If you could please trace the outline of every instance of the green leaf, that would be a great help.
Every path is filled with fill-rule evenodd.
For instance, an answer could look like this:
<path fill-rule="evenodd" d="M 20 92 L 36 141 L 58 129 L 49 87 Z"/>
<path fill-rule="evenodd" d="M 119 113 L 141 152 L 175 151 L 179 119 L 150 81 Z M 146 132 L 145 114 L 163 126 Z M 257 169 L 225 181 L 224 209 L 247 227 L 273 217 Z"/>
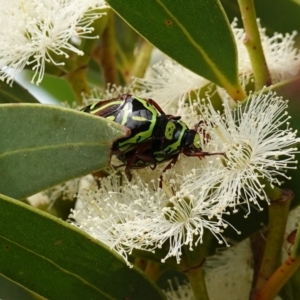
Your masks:
<path fill-rule="evenodd" d="M 239 93 L 235 90 L 239 87 L 237 69 L 237 58 L 236 49 L 230 26 L 219 0 L 182 0 L 178 1 L 168 0 L 149 0 L 141 2 L 139 1 L 107 0 L 109 5 L 136 30 L 150 42 L 179 63 L 196 73 L 226 88 L 232 94 Z"/>
<path fill-rule="evenodd" d="M 162 293 L 143 276 L 142 272 L 137 269 L 128 267 L 120 256 L 110 250 L 104 245 L 75 227 L 54 217 L 13 199 L 0 194 L 0 273 L 23 286 L 48 299 L 72 300 L 93 299 L 138 299 L 164 299 Z"/>
<path fill-rule="evenodd" d="M 23 198 L 60 183 L 107 167 L 110 162 L 110 147 L 113 141 L 122 136 L 126 135 L 127 131 L 123 126 L 89 114 L 69 109 L 46 105 L 24 104 L 2 104 L 0 110 L 0 192 L 18 199 Z"/>
<path fill-rule="evenodd" d="M 27 89 L 24 88 L 16 82 L 13 83 L 13 87 L 4 82 L 0 82 L 0 104 L 3 103 L 39 103 L 39 102 L 33 95 L 29 93 Z"/>

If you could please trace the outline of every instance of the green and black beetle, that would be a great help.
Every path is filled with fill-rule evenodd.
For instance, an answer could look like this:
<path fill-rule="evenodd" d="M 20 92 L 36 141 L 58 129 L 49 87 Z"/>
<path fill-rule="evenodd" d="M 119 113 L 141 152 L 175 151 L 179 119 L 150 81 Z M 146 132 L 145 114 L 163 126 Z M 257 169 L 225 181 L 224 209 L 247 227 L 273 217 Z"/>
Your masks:
<path fill-rule="evenodd" d="M 84 108 L 83 111 L 89 113 L 106 118 L 123 125 L 130 129 L 130 136 L 116 140 L 111 147 L 111 154 L 116 155 L 119 160 L 123 162 L 126 167 L 125 172 L 128 178 L 131 179 L 130 169 L 139 168 L 149 166 L 153 169 L 160 163 L 170 161 L 164 171 L 172 166 L 177 160 L 180 153 L 190 156 L 195 156 L 201 158 L 210 155 L 224 154 L 222 153 L 215 153 L 203 152 L 201 148 L 201 140 L 197 129 L 198 125 L 193 129 L 189 129 L 187 125 L 177 116 L 167 115 L 153 99 L 143 99 L 129 94 L 125 94 L 116 98 L 95 103 Z"/>

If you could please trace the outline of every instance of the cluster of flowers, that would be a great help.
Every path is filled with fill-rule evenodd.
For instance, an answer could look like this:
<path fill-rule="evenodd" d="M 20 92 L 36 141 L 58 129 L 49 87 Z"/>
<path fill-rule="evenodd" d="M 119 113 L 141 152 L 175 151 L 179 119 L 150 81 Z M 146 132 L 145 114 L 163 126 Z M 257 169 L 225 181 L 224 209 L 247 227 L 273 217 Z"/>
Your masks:
<path fill-rule="evenodd" d="M 208 157 L 204 159 L 181 157 L 179 162 L 164 176 L 163 188 L 159 189 L 159 175 L 148 170 L 136 172 L 133 181 L 128 182 L 115 175 L 102 179 L 100 189 L 81 190 L 78 195 L 82 207 L 74 211 L 72 216 L 82 228 L 117 251 L 125 258 L 135 249 L 153 251 L 167 243 L 168 252 L 162 261 L 172 256 L 180 263 L 181 250 L 184 245 L 189 245 L 190 249 L 202 241 L 204 229 L 210 230 L 220 243 L 227 242 L 221 237 L 222 230 L 228 225 L 221 216 L 230 208 L 232 212 L 237 212 L 241 203 L 247 204 L 248 208 L 246 215 L 250 213 L 252 204 L 260 209 L 260 199 L 268 201 L 263 182 L 267 181 L 272 186 L 281 184 L 278 177 L 287 178 L 285 171 L 296 166 L 295 155 L 297 148 L 293 147 L 299 140 L 287 124 L 289 116 L 285 113 L 287 102 L 270 92 L 253 96 L 251 100 L 233 110 L 229 107 L 228 102 L 224 102 L 224 113 L 217 112 L 210 103 L 196 106 L 204 120 L 203 129 L 209 137 L 208 141 L 203 142 L 203 150 L 210 152 L 224 152 L 226 155 Z"/>
<path fill-rule="evenodd" d="M 88 0 L 84 1 L 78 0 L 55 0 L 51 1 L 47 0 L 34 0 L 30 1 L 14 0 L 9 2 L 1 0 L 0 21 L 1 48 L 0 55 L 0 79 L 9 82 L 26 66 L 30 66 L 34 73 L 32 81 L 38 84 L 41 82 L 45 71 L 45 65 L 48 63 L 55 66 L 62 67 L 66 64 L 62 61 L 69 57 L 70 53 L 75 53 L 81 55 L 85 54 L 79 49 L 80 39 L 87 38 L 92 38 L 92 34 L 94 30 L 92 26 L 94 20 L 99 19 L 104 13 L 99 9 L 107 7 L 103 0 Z"/>

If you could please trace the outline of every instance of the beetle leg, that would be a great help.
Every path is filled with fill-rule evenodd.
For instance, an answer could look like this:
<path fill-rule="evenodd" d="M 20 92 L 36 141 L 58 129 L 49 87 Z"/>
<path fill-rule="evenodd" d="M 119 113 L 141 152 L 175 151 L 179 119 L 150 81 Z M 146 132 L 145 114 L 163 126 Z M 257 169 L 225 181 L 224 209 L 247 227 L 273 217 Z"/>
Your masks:
<path fill-rule="evenodd" d="M 194 152 L 190 151 L 186 150 L 188 151 L 183 151 L 183 155 L 184 154 L 189 157 L 199 157 L 200 159 L 205 157 L 205 156 L 222 155 L 224 156 L 226 154 L 223 152 Z"/>
<path fill-rule="evenodd" d="M 170 169 L 175 165 L 178 159 L 179 155 L 178 153 L 174 158 L 173 156 L 173 158 L 163 170 L 161 175 L 160 178 L 159 188 L 162 188 L 163 176 L 164 172 L 165 172 Z"/>
<path fill-rule="evenodd" d="M 177 160 L 178 160 L 179 154 L 177 154 L 168 164 L 165 168 L 164 168 L 162 173 L 166 172 L 167 170 L 172 168 L 172 166 L 176 164 Z"/>
<path fill-rule="evenodd" d="M 138 159 L 140 159 L 144 161 L 144 162 L 148 162 L 155 163 L 155 161 L 154 159 L 150 160 L 149 157 L 151 158 L 151 156 L 143 155 L 144 152 L 151 146 L 152 142 L 153 141 L 149 140 L 139 145 L 136 149 L 129 161 L 128 160 L 126 165 L 125 172 L 125 173 L 129 181 L 131 181 L 132 177 L 132 175 L 130 171 L 130 169 L 135 168 L 135 164 Z M 154 169 L 156 167 L 156 163 L 155 165 Z M 147 157 L 147 161 L 146 159 Z"/>
<path fill-rule="evenodd" d="M 132 180 L 132 175 L 130 171 L 130 167 L 129 169 L 127 164 L 126 166 L 125 171 L 126 176 L 129 182 L 130 181 Z"/>
<path fill-rule="evenodd" d="M 165 113 L 159 105 L 159 104 L 152 99 L 147 99 L 146 101 L 151 105 L 155 107 L 160 114 L 164 114 L 165 116 Z"/>
<path fill-rule="evenodd" d="M 159 104 L 152 99 L 147 99 L 147 102 L 151 105 L 155 107 L 160 114 L 165 115 L 167 116 L 169 120 L 180 120 L 181 118 L 181 116 L 177 116 L 169 115 L 170 114 L 166 115 L 165 113 L 159 105 Z"/>
<path fill-rule="evenodd" d="M 154 157 L 148 154 L 141 154 L 137 153 L 138 160 L 139 159 L 141 160 L 146 163 L 144 164 L 148 166 L 153 170 L 156 168 L 157 163 Z"/>
<path fill-rule="evenodd" d="M 181 116 L 166 115 L 168 119 L 169 120 L 173 120 L 177 121 L 181 119 Z"/>

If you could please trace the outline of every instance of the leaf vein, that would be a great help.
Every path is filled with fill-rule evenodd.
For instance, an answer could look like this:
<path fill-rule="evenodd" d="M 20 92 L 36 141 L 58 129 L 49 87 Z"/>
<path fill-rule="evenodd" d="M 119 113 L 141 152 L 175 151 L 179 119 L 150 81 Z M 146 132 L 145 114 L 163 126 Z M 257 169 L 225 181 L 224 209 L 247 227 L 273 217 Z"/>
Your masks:
<path fill-rule="evenodd" d="M 96 142 L 88 143 L 84 142 L 81 142 L 77 143 L 73 143 L 59 144 L 44 146 L 35 147 L 23 148 L 4 152 L 0 154 L 0 159 L 6 156 L 13 155 L 22 154 L 26 152 L 36 152 L 53 149 L 58 149 L 75 147 L 80 148 L 80 147 L 93 146 L 110 146 L 111 144 L 112 143 Z"/>

